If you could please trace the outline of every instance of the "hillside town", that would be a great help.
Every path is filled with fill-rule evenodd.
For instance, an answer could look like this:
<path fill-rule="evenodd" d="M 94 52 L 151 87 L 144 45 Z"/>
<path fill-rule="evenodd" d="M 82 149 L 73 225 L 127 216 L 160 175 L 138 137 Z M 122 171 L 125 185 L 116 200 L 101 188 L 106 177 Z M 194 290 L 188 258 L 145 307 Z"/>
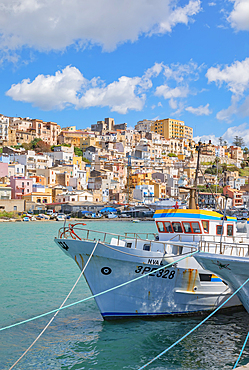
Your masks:
<path fill-rule="evenodd" d="M 170 118 L 152 121 L 145 119 L 136 123 L 134 129 L 127 128 L 127 123 L 115 123 L 113 118 L 106 118 L 85 129 L 77 129 L 75 125 L 61 128 L 56 122 L 45 122 L 39 119 L 0 116 L 0 212 L 17 212 L 44 213 L 49 210 L 71 214 L 95 213 L 108 206 L 124 211 L 141 210 L 143 216 L 149 210 L 154 210 L 161 207 L 169 208 L 181 206 L 187 208 L 189 193 L 188 189 L 197 181 L 198 193 L 198 203 L 200 208 L 216 208 L 216 203 L 224 209 L 226 199 L 227 208 L 241 209 L 249 207 L 248 161 L 248 149 L 243 146 L 243 138 L 235 137 L 234 144 L 230 146 L 221 137 L 217 146 L 210 141 L 206 143 L 196 143 L 193 139 L 193 128 L 188 126 L 182 121 Z M 198 153 L 201 144 L 199 172 L 196 172 Z"/>

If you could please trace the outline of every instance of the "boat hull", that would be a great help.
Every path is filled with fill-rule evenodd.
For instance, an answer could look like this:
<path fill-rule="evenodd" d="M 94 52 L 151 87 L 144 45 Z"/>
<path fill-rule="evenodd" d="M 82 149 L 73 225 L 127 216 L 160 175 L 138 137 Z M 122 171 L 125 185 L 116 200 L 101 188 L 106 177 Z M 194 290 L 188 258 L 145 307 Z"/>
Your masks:
<path fill-rule="evenodd" d="M 159 316 L 193 314 L 213 310 L 227 299 L 232 292 L 223 282 L 204 283 L 200 282 L 198 270 L 189 268 L 191 257 L 187 259 L 185 267 L 181 267 L 177 264 L 170 267 L 164 267 L 159 271 L 155 271 L 161 267 L 163 259 L 162 253 L 145 251 L 141 250 L 103 244 L 99 242 L 95 251 L 85 270 L 84 275 L 93 295 L 97 295 L 95 300 L 104 319 L 113 319 L 129 317 Z M 65 239 L 54 239 L 58 246 L 69 256 L 73 258 L 82 271 L 94 247 L 96 242 Z M 226 307 L 241 305 L 236 296 Z M 124 285 L 113 290 L 113 288 L 123 284 Z M 167 259 L 164 264 L 172 261 Z M 174 257 L 175 262 L 180 257 Z M 138 280 L 125 284 L 134 279 Z M 149 273 L 149 276 L 141 277 Z"/>

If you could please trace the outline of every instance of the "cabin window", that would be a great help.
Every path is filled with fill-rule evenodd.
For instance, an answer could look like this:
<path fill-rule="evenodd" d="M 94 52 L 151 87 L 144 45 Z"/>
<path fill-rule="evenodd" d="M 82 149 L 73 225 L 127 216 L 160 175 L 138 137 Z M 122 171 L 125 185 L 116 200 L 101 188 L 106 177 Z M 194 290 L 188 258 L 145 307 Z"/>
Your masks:
<path fill-rule="evenodd" d="M 199 274 L 200 278 L 200 281 L 207 281 L 211 282 L 212 275 L 210 274 Z"/>
<path fill-rule="evenodd" d="M 165 232 L 165 231 L 164 227 L 163 222 L 159 221 L 158 223 L 157 221 L 157 227 L 159 232 Z"/>
<path fill-rule="evenodd" d="M 205 233 L 209 233 L 209 221 L 205 221 L 203 219 L 202 222 L 203 228 Z"/>
<path fill-rule="evenodd" d="M 193 233 L 201 233 L 199 222 L 192 222 L 191 224 L 193 231 Z"/>
<path fill-rule="evenodd" d="M 183 232 L 180 222 L 172 222 L 172 226 L 175 233 L 181 233 Z"/>
<path fill-rule="evenodd" d="M 143 246 L 143 250 L 150 251 L 150 244 L 144 244 Z"/>
<path fill-rule="evenodd" d="M 131 248 L 132 247 L 132 243 L 128 243 L 127 241 L 126 246 L 126 247 Z"/>
<path fill-rule="evenodd" d="M 173 230 L 170 222 L 164 222 L 164 225 L 166 232 L 173 233 Z"/>
<path fill-rule="evenodd" d="M 217 225 L 216 228 L 216 233 L 217 235 L 221 235 L 222 233 L 222 225 Z"/>
<path fill-rule="evenodd" d="M 233 225 L 227 225 L 227 236 L 233 236 Z"/>
<path fill-rule="evenodd" d="M 192 231 L 191 226 L 189 222 L 183 222 L 183 226 L 185 234 L 186 233 L 192 233 Z"/>

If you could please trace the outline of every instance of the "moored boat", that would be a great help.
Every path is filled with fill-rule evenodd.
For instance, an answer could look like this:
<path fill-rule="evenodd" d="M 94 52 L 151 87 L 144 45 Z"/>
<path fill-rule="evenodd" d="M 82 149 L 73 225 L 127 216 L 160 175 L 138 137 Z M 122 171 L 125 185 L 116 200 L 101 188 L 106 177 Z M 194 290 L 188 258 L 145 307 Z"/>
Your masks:
<path fill-rule="evenodd" d="M 249 223 L 247 220 L 246 227 L 246 233 L 244 233 L 248 243 L 232 243 L 228 244 L 222 236 L 220 243 L 220 247 L 217 251 L 211 250 L 198 253 L 195 257 L 198 262 L 206 269 L 213 273 L 217 274 L 222 280 L 226 282 L 231 289 L 235 291 L 241 287 L 237 294 L 248 313 L 249 313 L 249 282 L 245 282 L 249 279 L 249 240 L 248 236 L 249 232 Z M 227 231 L 224 227 L 224 233 Z"/>
<path fill-rule="evenodd" d="M 137 233 L 121 235 L 94 231 L 70 224 L 60 230 L 59 235 L 55 240 L 56 244 L 69 256 L 74 259 L 82 271 L 98 240 L 97 246 L 84 273 L 87 282 L 94 295 L 112 288 L 121 284 L 125 285 L 109 292 L 95 297 L 96 302 L 104 319 L 128 317 L 193 314 L 214 310 L 230 296 L 232 291 L 220 278 L 203 269 L 193 257 L 184 257 L 197 249 L 207 249 L 218 250 L 220 243 L 220 232 L 224 224 L 227 231 L 226 242 L 243 241 L 244 235 L 240 236 L 236 234 L 236 218 L 228 217 L 224 221 L 222 215 L 214 211 L 172 209 L 156 211 L 154 216 L 159 234 L 146 234 L 142 235 Z M 225 305 L 228 307 L 242 305 L 236 296 Z M 149 273 L 148 276 L 128 284 L 129 281 Z M 160 266 L 165 266 L 161 270 L 157 271 Z"/>

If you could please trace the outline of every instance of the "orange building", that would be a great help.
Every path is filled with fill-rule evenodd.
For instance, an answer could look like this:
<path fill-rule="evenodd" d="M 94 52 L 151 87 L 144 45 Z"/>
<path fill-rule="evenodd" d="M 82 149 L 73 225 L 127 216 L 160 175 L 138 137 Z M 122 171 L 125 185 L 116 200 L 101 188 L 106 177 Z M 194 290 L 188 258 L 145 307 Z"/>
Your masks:
<path fill-rule="evenodd" d="M 239 206 L 243 206 L 243 201 L 242 197 L 243 193 L 242 192 L 237 190 L 237 189 L 230 188 L 230 186 L 228 185 L 223 188 L 223 194 L 228 196 L 228 197 L 232 199 L 232 206 L 238 207 Z"/>

